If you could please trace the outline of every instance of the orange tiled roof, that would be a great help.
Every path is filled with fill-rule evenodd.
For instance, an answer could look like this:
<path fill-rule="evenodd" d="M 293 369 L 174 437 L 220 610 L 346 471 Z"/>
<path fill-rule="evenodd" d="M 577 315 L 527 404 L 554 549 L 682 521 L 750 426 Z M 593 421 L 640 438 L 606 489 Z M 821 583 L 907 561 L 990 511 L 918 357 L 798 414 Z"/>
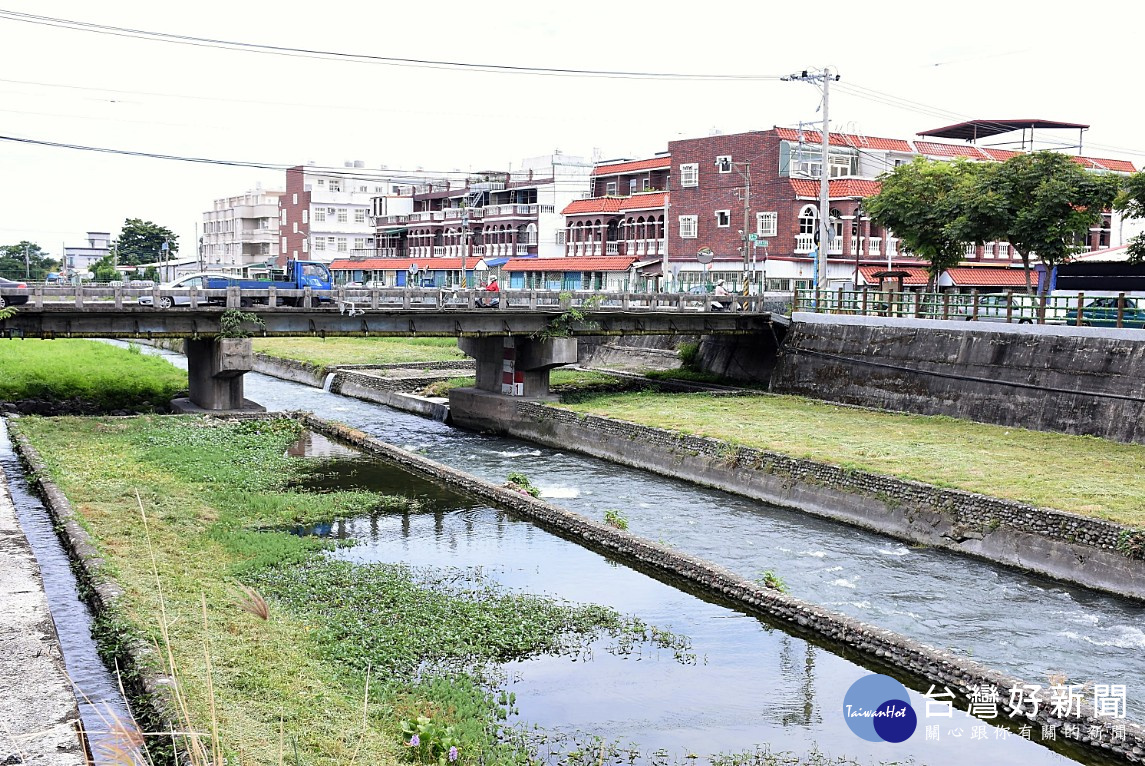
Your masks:
<path fill-rule="evenodd" d="M 620 206 L 620 210 L 632 210 L 655 209 L 664 208 L 669 196 L 669 192 L 652 192 L 648 193 L 635 194 L 624 200 Z"/>
<path fill-rule="evenodd" d="M 847 178 L 829 180 L 829 197 L 835 199 L 871 196 L 878 193 L 881 187 L 880 182 L 871 180 Z M 798 198 L 818 198 L 819 192 L 819 181 L 810 179 L 789 179 L 792 186 Z"/>
<path fill-rule="evenodd" d="M 999 162 L 1003 162 L 1020 153 L 1016 151 L 985 148 L 980 150 L 989 157 L 989 158 Z"/>
<path fill-rule="evenodd" d="M 903 281 L 903 286 L 924 286 L 929 282 L 926 267 L 904 266 L 895 265 L 892 270 L 907 272 L 908 274 Z M 885 266 L 861 266 L 859 270 L 864 282 L 869 285 L 878 284 L 879 278 L 872 276 L 876 273 L 887 270 Z"/>
<path fill-rule="evenodd" d="M 837 146 L 847 146 L 860 149 L 897 151 L 914 153 L 908 141 L 900 139 L 892 139 L 831 132 L 829 135 L 830 145 Z M 780 139 L 792 141 L 800 140 L 800 130 L 776 127 L 776 132 Z M 802 130 L 802 140 L 806 143 L 821 144 L 821 132 L 812 130 Z"/>
<path fill-rule="evenodd" d="M 599 197 L 572 201 L 560 212 L 564 215 L 570 215 L 592 213 L 600 213 L 619 212 L 625 199 L 618 197 Z"/>
<path fill-rule="evenodd" d="M 945 272 L 955 286 L 964 287 L 986 286 L 993 287 L 1025 287 L 1025 278 L 1023 269 L 993 266 L 960 266 L 950 268 Z"/>
<path fill-rule="evenodd" d="M 593 170 L 592 175 L 597 176 L 611 175 L 657 169 L 668 169 L 671 164 L 670 156 L 657 157 L 657 158 L 601 165 L 596 166 Z"/>
<path fill-rule="evenodd" d="M 991 159 L 975 146 L 942 143 L 938 142 L 915 141 L 915 146 L 920 154 L 933 157 L 966 157 L 977 160 Z"/>
<path fill-rule="evenodd" d="M 627 271 L 637 259 L 630 256 L 573 256 L 571 257 L 523 259 L 512 260 L 505 264 L 503 270 L 510 272 L 531 272 L 552 271 L 556 272 L 579 271 Z"/>
<path fill-rule="evenodd" d="M 1135 173 L 1136 169 L 1131 162 L 1123 160 L 1082 157 L 1074 156 L 1073 160 L 1089 169 L 1103 169 L 1118 172 L 1131 173 Z"/>

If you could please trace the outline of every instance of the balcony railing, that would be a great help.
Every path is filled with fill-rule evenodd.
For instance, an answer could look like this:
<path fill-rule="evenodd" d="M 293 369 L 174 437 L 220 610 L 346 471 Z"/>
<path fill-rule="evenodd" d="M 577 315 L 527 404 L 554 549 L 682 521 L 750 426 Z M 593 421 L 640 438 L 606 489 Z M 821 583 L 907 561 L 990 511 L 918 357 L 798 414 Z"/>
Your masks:
<path fill-rule="evenodd" d="M 815 248 L 814 238 L 814 234 L 800 234 L 796 236 L 796 241 L 794 251 L 796 253 L 809 253 Z"/>

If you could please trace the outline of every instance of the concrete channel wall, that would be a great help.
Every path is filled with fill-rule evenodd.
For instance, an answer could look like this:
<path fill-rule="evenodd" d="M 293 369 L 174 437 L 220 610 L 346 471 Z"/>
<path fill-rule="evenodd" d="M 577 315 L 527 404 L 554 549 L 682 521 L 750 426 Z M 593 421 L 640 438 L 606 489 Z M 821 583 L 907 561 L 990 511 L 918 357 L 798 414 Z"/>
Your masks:
<path fill-rule="evenodd" d="M 791 632 L 819 644 L 858 652 L 868 663 L 955 691 L 964 700 L 974 687 L 993 686 L 999 690 L 1001 719 L 1057 726 L 1067 722 L 1049 715 L 1052 707 L 1027 702 L 1015 708 L 1010 705 L 1009 689 L 1022 687 L 1024 682 L 975 662 L 798 599 L 746 579 L 709 562 L 612 527 L 522 493 L 486 481 L 376 439 L 361 431 L 313 417 L 304 417 L 305 424 L 313 430 L 356 447 L 419 474 L 483 498 L 589 548 L 659 576 L 681 579 L 717 600 L 765 618 Z M 1108 719 L 1098 718 L 1086 700 L 1080 717 L 1067 721 L 1078 724 L 1076 744 L 1133 761 L 1145 758 L 1145 728 L 1135 723 L 1126 723 L 1124 740 L 1113 741 Z M 1089 735 L 1100 730 L 1097 739 Z"/>
<path fill-rule="evenodd" d="M 949 549 L 1092 588 L 1145 600 L 1145 562 L 1128 558 L 1117 549 L 1120 539 L 1133 531 L 1116 524 L 1051 509 L 844 468 L 757 449 L 734 446 L 720 440 L 694 436 L 592 415 L 584 417 L 536 402 L 486 395 L 471 388 L 451 392 L 452 423 L 466 428 L 504 433 L 550 446 L 576 450 L 591 455 L 863 527 L 910 542 Z"/>
<path fill-rule="evenodd" d="M 1000 425 L 1101 437 L 1129 443 L 1145 443 L 1145 331 L 1127 329 L 997 324 L 808 314 L 798 313 L 788 331 L 771 383 L 771 391 L 899 412 L 944 415 Z M 1067 455 L 1049 456 L 1050 460 L 1068 461 Z"/>
<path fill-rule="evenodd" d="M 0 739 L 0 763 L 9 764 L 23 763 L 50 766 L 84 766 L 88 761 L 79 734 L 81 724 L 77 701 L 65 668 L 57 634 L 34 553 L 20 528 L 4 474 L 0 471 L 0 584 L 0 690 L 0 723 L 4 727 Z"/>

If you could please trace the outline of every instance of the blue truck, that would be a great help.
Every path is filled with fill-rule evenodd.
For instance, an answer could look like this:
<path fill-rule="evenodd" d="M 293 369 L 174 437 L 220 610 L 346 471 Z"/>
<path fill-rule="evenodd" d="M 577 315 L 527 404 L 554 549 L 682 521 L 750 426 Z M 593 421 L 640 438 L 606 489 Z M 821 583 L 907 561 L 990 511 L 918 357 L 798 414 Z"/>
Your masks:
<path fill-rule="evenodd" d="M 205 275 L 203 287 L 211 290 L 224 289 L 236 286 L 243 290 L 252 290 L 265 291 L 272 287 L 281 290 L 293 291 L 311 288 L 314 301 L 329 302 L 331 298 L 329 292 L 332 288 L 332 275 L 327 265 L 318 262 L 289 260 L 284 270 L 272 270 L 263 278 L 245 278 L 214 275 Z M 301 295 L 294 296 L 285 295 L 276 297 L 277 305 L 301 306 L 304 299 Z M 241 296 L 241 305 L 246 306 L 268 303 L 268 296 L 263 295 Z"/>

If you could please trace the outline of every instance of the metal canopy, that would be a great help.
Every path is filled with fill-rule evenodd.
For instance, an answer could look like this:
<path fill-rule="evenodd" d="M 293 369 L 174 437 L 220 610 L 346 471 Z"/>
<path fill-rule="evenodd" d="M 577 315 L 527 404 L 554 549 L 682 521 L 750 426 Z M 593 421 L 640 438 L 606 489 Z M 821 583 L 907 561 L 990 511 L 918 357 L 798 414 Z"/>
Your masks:
<path fill-rule="evenodd" d="M 979 139 L 1019 130 L 1050 129 L 1089 129 L 1089 125 L 1038 119 L 1003 119 L 1001 120 L 972 120 L 926 131 L 916 134 L 922 136 L 960 139 L 973 142 Z"/>

